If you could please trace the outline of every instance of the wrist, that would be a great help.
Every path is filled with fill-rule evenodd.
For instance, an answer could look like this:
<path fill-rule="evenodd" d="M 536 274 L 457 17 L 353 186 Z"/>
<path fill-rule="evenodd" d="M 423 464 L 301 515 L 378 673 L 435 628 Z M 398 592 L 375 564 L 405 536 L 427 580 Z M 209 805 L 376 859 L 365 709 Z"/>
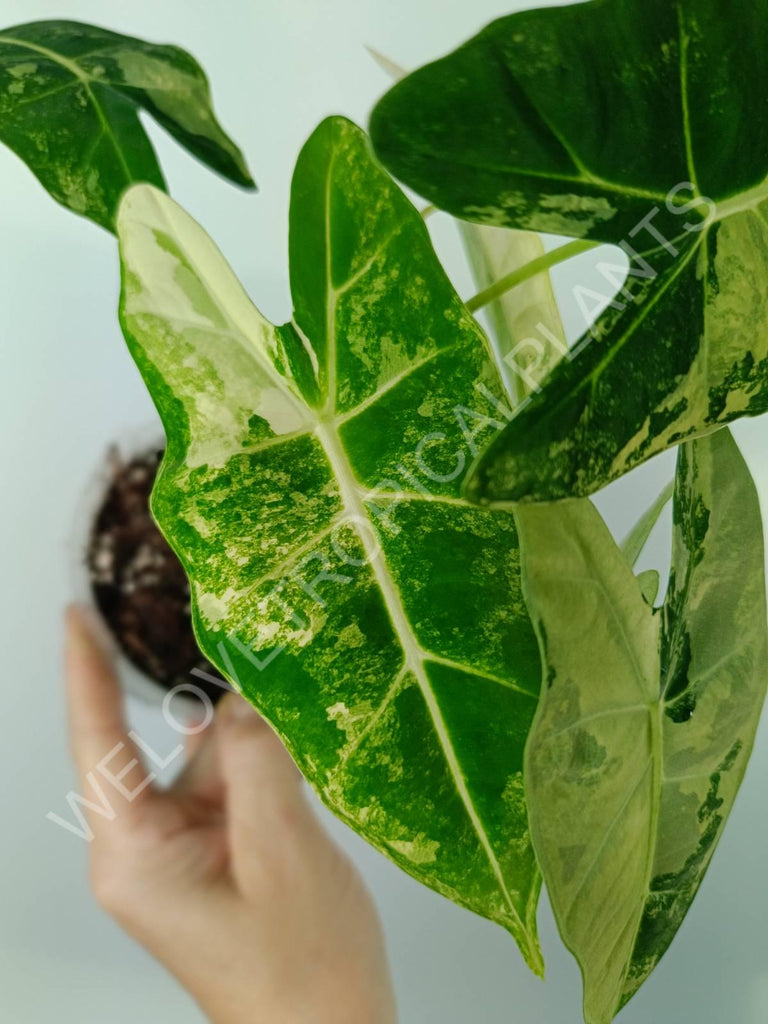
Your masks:
<path fill-rule="evenodd" d="M 340 988 L 344 981 L 344 992 L 328 988 L 314 993 L 302 992 L 302 985 L 281 985 L 280 991 L 266 992 L 255 977 L 245 988 L 240 985 L 217 985 L 216 990 L 200 991 L 186 980 L 185 987 L 190 990 L 211 1024 L 397 1024 L 397 1016 L 393 992 L 388 978 L 376 983 L 358 987 L 349 984 L 349 979 L 338 978 Z"/>

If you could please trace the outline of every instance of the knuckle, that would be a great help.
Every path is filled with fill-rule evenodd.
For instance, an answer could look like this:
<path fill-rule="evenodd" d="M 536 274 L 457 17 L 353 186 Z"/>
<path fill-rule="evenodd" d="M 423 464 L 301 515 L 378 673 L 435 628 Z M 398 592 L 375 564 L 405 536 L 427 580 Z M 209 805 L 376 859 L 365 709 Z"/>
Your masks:
<path fill-rule="evenodd" d="M 308 810 L 301 797 L 292 793 L 283 795 L 281 799 L 277 799 L 274 804 L 274 825 L 283 842 L 283 846 L 295 853 L 304 853 L 304 843 L 308 830 Z"/>
<path fill-rule="evenodd" d="M 273 743 L 278 742 L 276 738 L 260 729 L 254 729 L 249 723 L 238 723 L 228 733 L 222 748 L 224 758 L 234 772 L 261 773 L 268 768 L 274 757 Z"/>
<path fill-rule="evenodd" d="M 235 746 L 252 745 L 263 741 L 269 737 L 270 731 L 260 719 L 250 717 L 243 719 L 229 719 L 226 724 L 227 743 Z"/>
<path fill-rule="evenodd" d="M 253 835 L 249 828 L 243 828 L 239 862 L 247 877 L 248 887 L 252 895 L 268 896 L 279 901 L 290 898 L 311 878 L 316 867 L 315 858 L 316 851 L 312 835 L 308 834 L 305 810 L 296 805 L 296 801 L 275 799 L 261 819 L 266 827 L 259 830 L 258 836 Z"/>
<path fill-rule="evenodd" d="M 127 904 L 127 889 L 126 880 L 122 871 L 113 863 L 108 862 L 101 858 L 94 858 L 91 862 L 89 874 L 91 888 L 96 900 L 100 907 L 113 917 L 121 917 Z"/>

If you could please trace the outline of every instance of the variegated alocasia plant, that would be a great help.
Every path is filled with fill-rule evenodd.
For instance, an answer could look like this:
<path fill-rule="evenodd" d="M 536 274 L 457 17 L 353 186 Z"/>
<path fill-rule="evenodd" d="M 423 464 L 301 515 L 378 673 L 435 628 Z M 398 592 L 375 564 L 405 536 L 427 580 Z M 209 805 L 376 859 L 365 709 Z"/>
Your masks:
<path fill-rule="evenodd" d="M 728 6 L 719 0 L 594 0 L 576 5 L 530 11 L 500 19 L 449 56 L 410 75 L 391 90 L 374 111 L 370 128 L 378 155 L 395 175 L 440 207 L 462 218 L 622 245 L 630 260 L 630 276 L 619 295 L 622 273 L 615 260 L 604 262 L 606 311 L 528 405 L 488 447 L 467 486 L 472 497 L 489 502 L 586 495 L 661 450 L 742 416 L 768 410 L 768 129 L 763 109 L 768 41 L 768 0 Z M 601 296 L 580 288 L 583 304 L 595 309 Z"/>
<path fill-rule="evenodd" d="M 768 638 L 762 529 L 758 499 L 749 472 L 727 428 L 679 447 L 674 514 L 674 544 L 671 581 L 664 608 L 653 610 L 594 507 L 586 500 L 526 507 L 520 526 L 526 599 L 539 633 L 547 683 L 526 752 L 526 783 L 535 847 L 563 939 L 578 959 L 584 976 L 586 1024 L 608 1024 L 656 966 L 690 907 L 723 830 L 749 759 L 768 681 Z"/>
<path fill-rule="evenodd" d="M 147 111 L 195 156 L 240 185 L 253 186 L 242 155 L 216 121 L 205 75 L 187 53 L 70 21 L 40 22 L 0 32 L 0 135 L 58 201 L 110 229 L 126 186 L 117 221 L 123 272 L 121 319 L 126 339 L 164 421 L 168 443 L 152 509 L 190 576 L 195 627 L 203 651 L 273 725 L 323 802 L 356 831 L 421 882 L 511 931 L 533 971 L 543 971 L 535 913 L 543 874 L 561 934 L 583 969 L 587 1024 L 607 1024 L 652 972 L 687 913 L 717 845 L 746 768 L 768 682 L 768 630 L 760 511 L 752 480 L 724 422 L 768 409 L 768 308 L 763 281 L 768 260 L 768 171 L 759 84 L 768 35 L 768 0 L 726 16 L 717 0 L 594 0 L 585 4 L 503 18 L 445 60 L 406 78 L 379 106 L 372 121 L 377 147 L 393 170 L 440 206 L 472 222 L 461 227 L 481 293 L 465 307 L 440 267 L 420 216 L 373 157 L 364 133 L 342 117 L 324 121 L 302 150 L 293 179 L 290 222 L 291 321 L 276 327 L 258 313 L 207 234 L 161 192 L 164 180 L 138 112 Z M 632 570 L 671 492 L 661 494 L 619 549 L 586 495 L 661 449 L 679 442 L 671 586 L 658 608 L 659 572 Z M 570 254 L 593 242 L 622 243 L 631 260 L 629 281 L 575 352 L 568 354 L 551 283 L 540 271 L 554 262 L 537 236 L 488 224 L 571 234 Z M 489 300 L 495 352 L 469 312 Z M 513 509 L 477 507 L 470 502 L 518 502 Z M 619 286 L 617 266 L 602 264 L 607 282 Z"/>
<path fill-rule="evenodd" d="M 758 218 L 762 199 L 742 182 L 712 207 L 693 172 L 689 108 L 682 135 L 694 201 L 669 200 L 664 215 L 685 232 L 636 257 L 649 260 L 677 245 L 678 265 L 646 281 L 646 311 L 605 315 L 606 337 L 564 361 L 565 344 L 540 238 L 464 224 L 464 238 L 496 332 L 496 355 L 439 266 L 421 217 L 372 157 L 364 133 L 340 117 L 323 122 L 301 152 L 293 180 L 290 225 L 291 321 L 279 327 L 262 318 L 203 229 L 151 184 L 130 189 L 117 219 L 123 273 L 121 320 L 126 339 L 164 421 L 168 443 L 152 509 L 190 576 L 196 632 L 204 653 L 268 718 L 327 807 L 415 878 L 510 930 L 533 970 L 543 970 L 535 924 L 542 869 L 562 935 L 583 968 L 587 1024 L 607 1024 L 654 969 L 691 904 L 724 826 L 746 766 L 765 693 L 768 639 L 760 514 L 750 476 L 727 430 L 683 444 L 678 460 L 672 583 L 662 608 L 655 608 L 660 576 L 632 570 L 669 493 L 662 494 L 619 549 L 588 499 L 496 510 L 474 506 L 461 491 L 466 469 L 490 442 L 469 495 L 485 500 L 582 494 L 684 435 L 708 429 L 739 411 L 738 385 L 752 397 L 753 365 L 724 398 L 719 417 L 693 422 L 722 360 L 705 346 L 677 375 L 674 419 L 653 412 L 642 441 L 620 439 L 646 397 L 627 368 L 642 372 L 632 351 L 645 337 L 659 367 L 677 366 L 666 335 L 655 338 L 664 304 L 690 297 L 690 273 L 700 271 L 698 300 L 709 343 L 731 323 L 740 273 L 731 256 L 747 217 Z M 31 165 L 49 187 L 76 170 L 82 189 L 57 197 L 109 227 L 120 191 L 133 179 L 163 183 L 133 106 L 148 108 L 197 154 L 242 184 L 250 181 L 241 157 L 214 120 L 202 71 L 185 54 L 68 23 L 46 23 L 47 43 L 29 25 L 0 36 L 0 72 L 12 85 L 0 102 L 16 106 L 5 127 L 16 150 L 28 106 L 51 113 L 72 96 L 100 126 L 88 149 L 75 152 L 75 121 L 66 121 L 57 161 Z M 610 181 L 577 167 L 578 190 L 565 196 L 544 190 L 565 176 L 550 169 L 535 188 L 500 193 L 505 222 L 609 241 L 662 179 L 633 186 L 619 131 L 604 155 L 630 177 L 609 213 L 602 192 Z M 547 102 L 547 66 L 533 15 L 498 23 L 481 36 L 494 53 L 489 84 L 510 84 L 494 35 L 515 26 L 514 46 L 538 54 L 542 93 L 522 120 L 528 157 L 561 157 L 536 125 Z M 680 69 L 684 104 L 694 39 L 691 2 L 671 5 L 680 17 L 678 48 L 666 41 L 664 18 L 636 42 Z M 449 171 L 440 194 L 477 195 L 457 212 L 482 220 L 500 219 L 482 190 L 509 166 L 491 164 Z M 562 390 L 598 352 L 586 406 Z M 481 47 L 474 42 L 446 63 L 470 59 L 458 89 L 468 89 Z M 520 424 L 530 426 L 531 451 L 509 456 Z M 532 96 L 531 75 L 504 98 L 515 108 Z M 636 11 L 629 0 L 580 7 L 618 14 Z M 561 15 L 575 42 L 591 14 Z M 601 415 L 624 446 L 618 456 L 600 433 Z M 503 296 L 494 283 L 511 275 L 526 284 Z M 40 55 L 26 65 L 7 53 L 24 45 Z M 525 339 L 538 332 L 534 365 L 525 364 Z M 437 166 L 434 151 L 423 162 L 428 180 Z M 688 302 L 678 324 L 697 323 Z M 527 398 L 550 372 L 543 396 Z M 549 40 L 564 47 L 567 30 Z"/>
<path fill-rule="evenodd" d="M 147 112 L 193 155 L 240 186 L 254 187 L 242 153 L 221 128 L 213 111 L 207 78 L 195 59 L 179 47 L 152 44 L 90 25 L 67 21 L 43 21 L 16 26 L 0 32 L 0 140 L 17 152 L 57 202 L 113 231 L 118 200 L 127 186 L 140 180 L 164 189 L 164 179 L 153 148 L 139 118 L 140 109 Z"/>
<path fill-rule="evenodd" d="M 169 444 L 153 498 L 153 511 L 191 578 L 196 632 L 204 653 L 271 722 L 322 799 L 344 821 L 421 882 L 509 929 L 534 971 L 542 970 L 534 915 L 541 882 L 529 838 L 521 772 L 524 746 L 537 703 L 541 669 L 536 639 L 522 599 L 516 528 L 510 513 L 474 507 L 460 496 L 463 471 L 485 440 L 504 423 L 503 387 L 481 330 L 458 298 L 440 266 L 421 217 L 372 157 L 363 132 L 336 117 L 319 126 L 300 154 L 293 181 L 290 220 L 290 272 L 295 316 L 287 325 L 274 327 L 255 309 L 208 236 L 170 200 L 145 185 L 129 190 L 117 217 L 123 272 L 121 319 L 128 344 L 161 413 Z"/>

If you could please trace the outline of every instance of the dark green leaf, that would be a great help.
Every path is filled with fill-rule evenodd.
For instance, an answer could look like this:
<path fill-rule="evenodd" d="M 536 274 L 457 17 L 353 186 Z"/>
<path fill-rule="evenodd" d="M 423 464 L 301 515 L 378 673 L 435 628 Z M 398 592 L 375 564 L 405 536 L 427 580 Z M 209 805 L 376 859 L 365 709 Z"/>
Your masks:
<path fill-rule="evenodd" d="M 332 119 L 319 126 L 300 155 L 292 187 L 290 252 L 294 321 L 276 328 L 256 311 L 209 238 L 172 202 L 147 186 L 130 190 L 117 218 L 124 273 L 122 320 L 128 343 L 162 414 L 169 447 L 153 500 L 154 512 L 191 578 L 196 632 L 203 650 L 273 724 L 322 800 L 342 819 L 421 882 L 511 930 L 533 969 L 542 969 L 534 916 L 540 881 L 529 839 L 521 771 L 524 745 L 536 705 L 541 670 L 536 641 L 522 598 L 514 517 L 469 505 L 460 495 L 462 469 L 490 431 L 498 429 L 503 389 L 481 333 L 441 270 L 420 215 L 372 159 L 364 134 L 344 119 Z"/>
<path fill-rule="evenodd" d="M 67 21 L 45 21 L 22 25 L 0 32 L 0 139 L 20 156 L 58 202 L 112 230 L 119 197 L 129 184 L 142 181 L 164 188 L 163 178 L 153 148 L 139 120 L 139 109 L 147 111 L 189 151 L 219 173 L 241 185 L 253 188 L 253 182 L 240 150 L 222 130 L 213 111 L 207 79 L 195 59 L 176 46 L 156 45 L 88 25 Z"/>
<path fill-rule="evenodd" d="M 554 372 L 544 388 L 488 448 L 468 485 L 476 500 L 548 499 L 588 494 L 659 451 L 739 417 L 768 410 L 768 125 L 763 104 L 768 82 L 768 0 L 727 7 L 719 0 L 596 0 L 590 3 L 526 12 L 498 20 L 459 50 L 399 82 L 375 109 L 371 130 L 378 154 L 395 174 L 438 206 L 466 219 L 625 245 L 633 263 L 626 288 Z M 620 283 L 620 271 L 605 264 L 605 300 Z M 598 301 L 581 289 L 583 307 L 596 308 Z"/>

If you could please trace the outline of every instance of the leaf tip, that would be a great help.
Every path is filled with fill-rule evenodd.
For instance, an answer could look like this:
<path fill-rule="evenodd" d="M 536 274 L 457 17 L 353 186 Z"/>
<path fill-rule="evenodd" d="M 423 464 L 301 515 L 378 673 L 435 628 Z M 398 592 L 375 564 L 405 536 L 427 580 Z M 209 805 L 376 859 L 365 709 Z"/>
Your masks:
<path fill-rule="evenodd" d="M 378 66 L 394 81 L 404 78 L 408 73 L 405 68 L 390 59 L 368 44 L 364 44 L 366 50 Z"/>
<path fill-rule="evenodd" d="M 238 167 L 238 178 L 237 182 L 244 190 L 258 193 L 259 189 L 258 185 L 253 176 L 245 159 L 241 154 Z"/>
<path fill-rule="evenodd" d="M 542 981 L 545 981 L 546 971 L 546 965 L 538 941 L 532 938 L 530 943 L 529 954 L 525 959 L 533 974 Z"/>

